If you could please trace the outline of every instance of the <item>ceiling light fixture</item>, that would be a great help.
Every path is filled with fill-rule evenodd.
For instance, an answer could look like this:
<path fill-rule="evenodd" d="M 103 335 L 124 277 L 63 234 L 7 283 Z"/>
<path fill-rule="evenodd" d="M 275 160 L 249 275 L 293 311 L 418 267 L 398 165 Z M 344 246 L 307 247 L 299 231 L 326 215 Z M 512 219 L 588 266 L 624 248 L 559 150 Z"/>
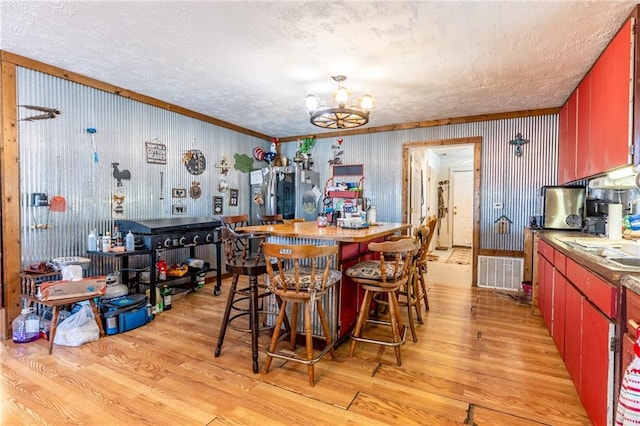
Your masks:
<path fill-rule="evenodd" d="M 370 95 L 366 94 L 358 99 L 358 104 L 353 104 L 347 107 L 349 96 L 348 89 L 341 84 L 347 79 L 344 75 L 332 76 L 332 79 L 338 83 L 338 88 L 334 95 L 335 102 L 337 106 L 331 107 L 320 104 L 320 100 L 314 95 L 310 94 L 305 97 L 306 105 L 310 115 L 310 122 L 318 127 L 334 129 L 348 129 L 362 126 L 368 123 L 370 112 L 373 106 L 374 100 Z"/>

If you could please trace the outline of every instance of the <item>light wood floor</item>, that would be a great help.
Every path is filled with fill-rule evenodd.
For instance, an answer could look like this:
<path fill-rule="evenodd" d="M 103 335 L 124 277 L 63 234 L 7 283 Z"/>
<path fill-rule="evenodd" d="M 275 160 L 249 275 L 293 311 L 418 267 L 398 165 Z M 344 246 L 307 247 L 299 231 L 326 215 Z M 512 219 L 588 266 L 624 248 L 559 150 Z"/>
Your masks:
<path fill-rule="evenodd" d="M 586 425 L 590 424 L 556 349 L 539 316 L 533 316 L 529 307 L 485 289 L 466 288 L 459 285 L 429 284 L 431 309 L 426 316 L 426 323 L 418 327 L 418 344 L 408 339 L 402 347 L 403 366 L 396 366 L 393 351 L 359 343 L 354 358 L 348 358 L 348 343 L 338 347 L 336 361 L 328 356 L 316 365 L 316 386 L 308 386 L 306 366 L 274 360 L 270 373 L 251 373 L 249 336 L 229 330 L 220 358 L 213 356 L 228 283 L 225 279 L 222 296 L 213 297 L 211 284 L 174 302 L 173 310 L 160 314 L 148 325 L 126 333 L 105 337 L 77 348 L 56 346 L 51 356 L 47 354 L 47 342 L 43 340 L 27 344 L 0 343 L 2 370 L 0 424 L 5 425 L 94 425 L 316 425 L 373 425 L 377 424 L 464 425 Z M 269 339 L 261 336 L 260 366 L 265 365 L 263 350 Z"/>

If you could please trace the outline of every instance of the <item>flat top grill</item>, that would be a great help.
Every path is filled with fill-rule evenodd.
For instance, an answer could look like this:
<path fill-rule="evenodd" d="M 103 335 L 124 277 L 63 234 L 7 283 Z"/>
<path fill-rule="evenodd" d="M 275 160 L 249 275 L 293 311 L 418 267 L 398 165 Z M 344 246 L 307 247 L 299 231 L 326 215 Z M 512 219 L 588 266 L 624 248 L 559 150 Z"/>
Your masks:
<path fill-rule="evenodd" d="M 217 219 L 205 217 L 183 217 L 181 218 L 155 219 L 141 220 L 116 220 L 116 224 L 122 232 L 126 233 L 130 231 L 135 234 L 150 235 L 158 235 L 171 233 L 188 231 L 211 230 L 218 228 L 222 225 L 221 221 Z"/>

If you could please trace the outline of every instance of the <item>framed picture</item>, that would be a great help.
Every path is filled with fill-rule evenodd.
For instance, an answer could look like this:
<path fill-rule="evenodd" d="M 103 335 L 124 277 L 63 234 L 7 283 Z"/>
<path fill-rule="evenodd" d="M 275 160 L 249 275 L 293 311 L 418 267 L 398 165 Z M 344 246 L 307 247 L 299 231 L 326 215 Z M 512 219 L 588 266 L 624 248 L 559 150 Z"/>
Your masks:
<path fill-rule="evenodd" d="M 187 190 L 184 188 L 173 188 L 172 191 L 172 198 L 186 198 L 187 196 Z"/>
<path fill-rule="evenodd" d="M 175 215 L 186 215 L 187 211 L 187 206 L 183 204 L 176 204 L 172 205 L 172 214 Z"/>
<path fill-rule="evenodd" d="M 223 197 L 221 196 L 214 196 L 213 199 L 213 214 L 216 215 L 222 215 L 223 213 Z"/>
<path fill-rule="evenodd" d="M 229 191 L 229 205 L 232 206 L 238 206 L 238 189 L 234 189 L 230 188 Z"/>

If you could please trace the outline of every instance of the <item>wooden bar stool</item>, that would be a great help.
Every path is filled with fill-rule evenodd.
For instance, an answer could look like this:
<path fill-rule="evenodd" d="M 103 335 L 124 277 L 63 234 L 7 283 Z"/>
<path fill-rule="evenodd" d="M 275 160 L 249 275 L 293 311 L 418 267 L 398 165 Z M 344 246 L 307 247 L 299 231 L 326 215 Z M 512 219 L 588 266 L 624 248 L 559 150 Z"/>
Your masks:
<path fill-rule="evenodd" d="M 379 254 L 379 260 L 370 260 L 361 262 L 347 269 L 345 273 L 366 291 L 363 299 L 355 328 L 351 335 L 350 356 L 353 356 L 357 342 L 364 342 L 393 347 L 396 355 L 397 365 L 401 365 L 400 345 L 405 342 L 406 329 L 403 322 L 396 294 L 402 286 L 407 284 L 413 263 L 413 256 L 417 249 L 415 238 L 404 238 L 396 241 L 388 241 L 369 244 L 369 251 Z M 369 318 L 370 307 L 375 294 L 384 294 L 388 302 L 389 314 L 389 321 L 378 320 Z M 378 338 L 371 338 L 362 336 L 366 323 L 373 323 L 391 326 L 391 340 L 385 340 Z"/>
<path fill-rule="evenodd" d="M 270 346 L 267 351 L 267 358 L 265 364 L 265 373 L 268 373 L 273 358 L 289 360 L 307 365 L 308 376 L 310 385 L 314 386 L 315 377 L 314 366 L 328 351 L 334 359 L 334 343 L 322 303 L 331 288 L 340 282 L 342 273 L 329 268 L 338 251 L 338 246 L 288 245 L 264 243 L 264 254 L 267 261 L 268 289 L 281 298 L 282 302 L 276 322 Z M 306 355 L 296 355 L 296 328 L 298 308 L 299 303 L 303 305 Z M 280 336 L 282 323 L 286 316 L 286 310 L 288 304 L 292 304 L 291 323 L 288 350 L 278 350 L 278 344 L 286 339 L 287 335 Z M 314 305 L 323 331 L 324 336 L 314 336 L 311 317 L 312 305 Z M 313 337 L 324 337 L 325 342 L 324 349 L 314 351 Z"/>
<path fill-rule="evenodd" d="M 227 328 L 230 327 L 237 331 L 251 332 L 253 372 L 257 374 L 259 370 L 258 363 L 258 336 L 260 331 L 271 329 L 272 327 L 261 327 L 259 316 L 265 312 L 259 308 L 259 303 L 265 294 L 259 294 L 258 277 L 266 273 L 266 266 L 261 249 L 266 234 L 239 234 L 227 227 L 222 227 L 220 231 L 226 259 L 226 269 L 233 274 L 232 282 L 219 332 L 215 353 L 215 358 L 220 355 Z M 233 324 L 236 319 L 248 316 L 249 322 L 249 328 L 240 327 Z M 240 276 L 248 276 L 248 286 L 237 287 Z M 257 252 L 252 254 L 250 250 L 253 241 L 258 248 Z M 244 301 L 248 302 L 248 309 L 239 305 Z M 238 312 L 231 316 L 232 311 Z"/>

